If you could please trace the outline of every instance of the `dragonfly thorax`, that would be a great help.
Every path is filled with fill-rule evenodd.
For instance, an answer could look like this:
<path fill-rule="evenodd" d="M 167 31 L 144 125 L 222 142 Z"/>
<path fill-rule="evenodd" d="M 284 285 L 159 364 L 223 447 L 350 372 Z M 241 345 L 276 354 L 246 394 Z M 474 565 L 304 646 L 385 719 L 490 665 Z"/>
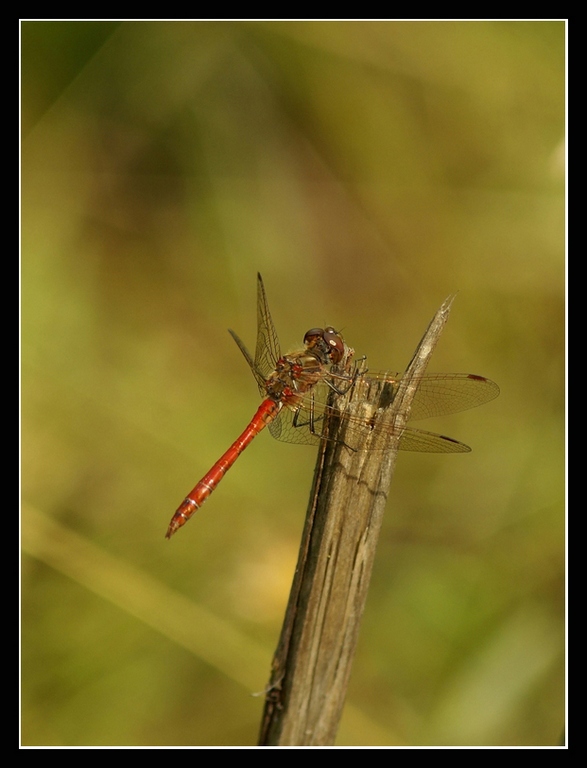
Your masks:
<path fill-rule="evenodd" d="M 283 356 L 277 361 L 276 368 L 266 381 L 265 386 L 267 394 L 270 398 L 276 401 L 294 401 L 313 388 L 324 377 L 324 366 L 315 354 L 301 352 Z"/>

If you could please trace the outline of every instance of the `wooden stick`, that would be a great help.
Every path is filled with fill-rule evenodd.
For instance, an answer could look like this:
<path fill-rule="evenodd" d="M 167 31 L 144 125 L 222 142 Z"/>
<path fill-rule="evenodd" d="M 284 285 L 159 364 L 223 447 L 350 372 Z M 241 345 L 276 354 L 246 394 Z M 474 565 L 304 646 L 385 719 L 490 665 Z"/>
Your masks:
<path fill-rule="evenodd" d="M 327 426 L 329 439 L 323 441 L 319 455 L 294 579 L 280 639 L 274 658 L 261 727 L 259 744 L 269 746 L 330 745 L 334 743 L 343 708 L 384 510 L 394 470 L 401 431 L 407 422 L 418 379 L 424 372 L 447 320 L 453 300 L 453 295 L 443 303 L 428 327 L 402 379 L 396 395 L 390 405 L 389 385 L 359 376 L 351 391 L 334 404 L 342 412 L 365 416 L 365 408 L 370 408 L 370 417 L 391 422 L 397 427 L 397 434 L 389 440 L 388 450 L 368 451 L 370 429 L 365 429 L 365 450 L 353 451 L 344 445 L 344 417 L 333 419 Z"/>

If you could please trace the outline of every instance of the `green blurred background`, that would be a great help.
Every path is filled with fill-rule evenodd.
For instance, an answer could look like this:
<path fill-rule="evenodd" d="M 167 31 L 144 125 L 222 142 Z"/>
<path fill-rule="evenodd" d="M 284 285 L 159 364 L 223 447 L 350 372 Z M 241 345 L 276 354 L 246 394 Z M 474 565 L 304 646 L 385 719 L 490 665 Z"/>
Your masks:
<path fill-rule="evenodd" d="M 478 410 L 421 424 L 472 444 L 473 454 L 458 456 L 401 455 L 393 483 L 338 745 L 557 745 L 565 723 L 564 332 L 565 304 L 565 22 L 305 22 L 26 22 L 22 24 L 22 736 L 23 745 L 250 745 L 256 742 L 266 683 L 295 565 L 316 451 L 259 436 L 197 517 L 170 542 L 163 539 L 171 514 L 188 491 L 242 430 L 259 403 L 257 386 L 226 329 L 231 326 L 254 349 L 256 272 L 261 271 L 284 351 L 297 346 L 308 327 L 336 325 L 373 369 L 403 370 L 435 309 L 453 291 L 459 294 L 430 371 L 473 372 L 497 380 L 501 398 Z"/>

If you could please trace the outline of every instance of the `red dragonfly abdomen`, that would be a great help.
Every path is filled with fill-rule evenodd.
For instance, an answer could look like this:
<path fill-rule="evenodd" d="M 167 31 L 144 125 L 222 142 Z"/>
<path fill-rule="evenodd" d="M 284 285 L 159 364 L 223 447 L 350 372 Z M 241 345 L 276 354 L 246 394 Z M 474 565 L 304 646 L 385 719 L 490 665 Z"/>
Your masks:
<path fill-rule="evenodd" d="M 242 452 L 262 430 L 275 419 L 282 407 L 283 403 L 267 398 L 261 404 L 249 425 L 225 453 L 191 491 L 178 508 L 171 520 L 165 538 L 170 538 L 177 530 L 185 524 L 207 499 Z"/>

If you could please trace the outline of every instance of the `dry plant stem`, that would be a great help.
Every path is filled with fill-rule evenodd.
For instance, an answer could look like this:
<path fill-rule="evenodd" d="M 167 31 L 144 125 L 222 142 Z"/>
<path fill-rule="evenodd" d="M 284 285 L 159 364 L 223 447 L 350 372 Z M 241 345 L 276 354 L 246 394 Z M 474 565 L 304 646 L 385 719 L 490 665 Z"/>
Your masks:
<path fill-rule="evenodd" d="M 280 640 L 274 657 L 261 728 L 259 744 L 269 746 L 330 745 L 334 743 L 342 711 L 370 579 L 380 527 L 395 465 L 399 436 L 391 438 L 387 451 L 368 451 L 369 429 L 365 430 L 365 450 L 353 451 L 344 445 L 344 418 L 337 418 L 328 425 L 329 440 L 324 440 L 319 454 L 298 561 Z M 401 430 L 406 424 L 419 377 L 424 373 L 436 344 L 447 320 L 454 297 L 449 297 L 436 313 L 407 368 L 396 396 L 390 404 L 387 385 L 359 377 L 351 392 L 337 400 L 336 406 L 343 412 L 364 416 L 369 407 L 369 417 L 393 422 Z"/>

